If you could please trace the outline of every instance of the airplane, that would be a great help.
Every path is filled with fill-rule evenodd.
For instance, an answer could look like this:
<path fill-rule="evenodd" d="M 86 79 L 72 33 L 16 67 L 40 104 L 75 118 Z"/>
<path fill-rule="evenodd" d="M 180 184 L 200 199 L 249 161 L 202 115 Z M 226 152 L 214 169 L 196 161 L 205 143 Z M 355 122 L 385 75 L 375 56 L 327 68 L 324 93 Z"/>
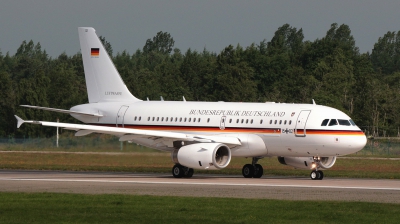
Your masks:
<path fill-rule="evenodd" d="M 215 170 L 226 168 L 233 157 L 252 158 L 251 162 L 243 166 L 242 173 L 245 178 L 260 178 L 264 172 L 262 166 L 257 163 L 259 159 L 276 156 L 281 164 L 285 164 L 295 168 L 312 170 L 309 177 L 313 180 L 322 180 L 324 176 L 323 171 L 330 168 L 335 164 L 337 156 L 354 153 L 362 149 L 366 144 L 366 136 L 348 115 L 336 109 L 316 104 L 313 99 L 313 104 L 276 103 L 272 102 L 258 103 L 228 102 L 189 102 L 183 96 L 183 101 L 158 101 L 140 100 L 131 94 L 98 37 L 93 27 L 79 27 L 78 29 L 89 103 L 75 106 L 67 110 L 27 105 L 20 106 L 63 113 L 67 113 L 86 124 L 77 124 L 30 120 L 26 121 L 16 115 L 18 129 L 23 123 L 39 124 L 45 126 L 59 127 L 75 131 L 75 136 L 84 136 L 93 133 L 100 133 L 118 136 L 120 141 L 129 141 L 152 148 L 170 152 L 173 163 L 172 174 L 175 178 L 189 178 L 193 176 L 194 169 Z"/>

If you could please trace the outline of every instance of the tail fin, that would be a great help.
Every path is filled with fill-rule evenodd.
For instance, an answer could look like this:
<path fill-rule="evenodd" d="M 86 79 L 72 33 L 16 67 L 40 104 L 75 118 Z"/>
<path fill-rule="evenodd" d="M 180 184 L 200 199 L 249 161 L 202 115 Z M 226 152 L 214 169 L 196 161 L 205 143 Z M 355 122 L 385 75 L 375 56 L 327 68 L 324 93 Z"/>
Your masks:
<path fill-rule="evenodd" d="M 83 62 L 87 89 L 88 93 L 89 103 L 103 102 L 140 101 L 131 94 L 123 81 L 109 56 L 97 35 L 94 28 L 88 27 L 79 27 L 78 29 Z"/>

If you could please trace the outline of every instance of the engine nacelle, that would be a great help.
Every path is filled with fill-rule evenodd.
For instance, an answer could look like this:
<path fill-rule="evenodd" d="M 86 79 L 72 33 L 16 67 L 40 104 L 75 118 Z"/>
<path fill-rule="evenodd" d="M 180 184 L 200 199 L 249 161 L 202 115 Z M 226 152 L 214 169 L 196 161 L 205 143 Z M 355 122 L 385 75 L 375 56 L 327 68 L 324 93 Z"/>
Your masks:
<path fill-rule="evenodd" d="M 206 169 L 215 170 L 225 168 L 230 163 L 231 157 L 231 151 L 229 147 L 223 144 L 219 143 L 197 143 L 185 146 L 184 146 L 179 149 L 175 149 L 171 154 L 171 158 L 174 163 L 177 163 L 190 168 L 199 169 Z"/>
<path fill-rule="evenodd" d="M 335 163 L 336 162 L 336 158 L 335 156 L 332 156 L 328 157 L 319 157 L 314 159 L 314 157 L 278 157 L 278 161 L 282 164 L 291 166 L 296 168 L 303 169 L 309 169 L 313 170 L 317 168 L 320 169 L 328 169 L 332 167 Z"/>

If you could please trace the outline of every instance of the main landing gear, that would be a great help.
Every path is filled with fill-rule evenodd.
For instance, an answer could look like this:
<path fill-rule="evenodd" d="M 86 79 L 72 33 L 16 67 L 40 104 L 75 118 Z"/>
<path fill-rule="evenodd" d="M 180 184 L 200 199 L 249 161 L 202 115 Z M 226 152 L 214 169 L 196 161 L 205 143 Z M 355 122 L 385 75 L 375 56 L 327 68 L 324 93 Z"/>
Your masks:
<path fill-rule="evenodd" d="M 313 170 L 312 172 L 311 170 L 310 176 L 312 180 L 322 180 L 324 176 L 323 172 L 320 170 Z"/>
<path fill-rule="evenodd" d="M 263 167 L 259 164 L 257 164 L 257 161 L 262 158 L 258 157 L 253 157 L 252 160 L 252 164 L 247 164 L 243 166 L 242 173 L 245 178 L 260 178 L 263 174 Z"/>
<path fill-rule="evenodd" d="M 172 173 L 175 178 L 182 178 L 182 177 L 186 178 L 190 178 L 192 177 L 194 173 L 194 169 L 183 166 L 179 164 L 175 164 L 172 170 Z"/>

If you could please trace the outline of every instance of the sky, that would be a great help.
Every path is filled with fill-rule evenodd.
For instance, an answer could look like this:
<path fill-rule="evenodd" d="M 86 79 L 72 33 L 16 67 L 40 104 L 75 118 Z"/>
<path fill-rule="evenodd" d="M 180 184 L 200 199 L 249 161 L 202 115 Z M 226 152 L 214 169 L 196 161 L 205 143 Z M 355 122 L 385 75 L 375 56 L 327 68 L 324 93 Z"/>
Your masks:
<path fill-rule="evenodd" d="M 147 39 L 151 39 L 160 31 L 170 33 L 175 42 L 174 47 L 180 49 L 183 53 L 190 49 L 200 51 L 204 49 L 218 53 L 231 44 L 235 46 L 239 44 L 243 47 L 249 46 L 253 43 L 258 44 L 263 40 L 270 41 L 277 29 L 287 23 L 291 26 L 298 29 L 302 28 L 305 39 L 312 41 L 323 38 L 330 27 L 332 23 L 345 24 L 349 26 L 361 53 L 371 52 L 375 43 L 389 31 L 400 31 L 400 0 L 337 0 L 333 1 L 323 0 L 250 0 L 246 1 L 232 0 L 149 0 L 142 1 L 128 0 L 13 0 L 0 0 L 0 51 L 4 55 L 8 52 L 13 55 L 24 40 L 38 42 L 52 58 L 57 57 L 64 52 L 69 55 L 73 55 L 80 51 L 77 27 L 84 26 L 94 27 L 98 35 L 104 36 L 111 44 L 115 54 L 125 50 L 132 54 L 138 49 L 142 49 Z"/>

